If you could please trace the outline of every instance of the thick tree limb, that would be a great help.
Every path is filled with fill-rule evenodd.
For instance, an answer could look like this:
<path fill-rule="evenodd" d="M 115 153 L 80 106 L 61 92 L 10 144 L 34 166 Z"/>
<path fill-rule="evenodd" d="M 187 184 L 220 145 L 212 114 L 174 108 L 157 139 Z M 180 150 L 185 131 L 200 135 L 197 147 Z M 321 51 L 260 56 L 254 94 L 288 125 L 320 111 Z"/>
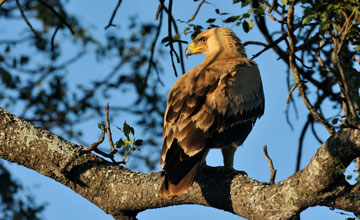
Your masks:
<path fill-rule="evenodd" d="M 349 165 L 354 158 L 360 156 L 360 131 L 356 129 L 345 129 L 337 133 L 324 142 L 313 157 L 307 167 L 286 179 L 275 184 L 262 183 L 245 176 L 235 176 L 231 173 L 218 171 L 220 169 L 212 168 L 208 169 L 197 176 L 196 181 L 189 191 L 182 195 L 170 200 L 160 198 L 157 194 L 162 178 L 160 173 L 139 173 L 123 167 L 115 165 L 90 153 L 81 155 L 68 166 L 65 173 L 62 169 L 73 155 L 82 151 L 82 147 L 69 142 L 45 130 L 39 128 L 23 120 L 0 108 L 0 158 L 17 163 L 34 170 L 67 186 L 117 219 L 135 219 L 137 213 L 147 209 L 163 207 L 181 204 L 198 204 L 217 208 L 251 219 L 290 219 L 308 207 L 318 205 L 323 205 L 354 212 L 356 215 L 360 215 L 360 206 L 350 198 L 359 198 L 359 193 L 345 181 L 344 176 L 337 171 Z"/>

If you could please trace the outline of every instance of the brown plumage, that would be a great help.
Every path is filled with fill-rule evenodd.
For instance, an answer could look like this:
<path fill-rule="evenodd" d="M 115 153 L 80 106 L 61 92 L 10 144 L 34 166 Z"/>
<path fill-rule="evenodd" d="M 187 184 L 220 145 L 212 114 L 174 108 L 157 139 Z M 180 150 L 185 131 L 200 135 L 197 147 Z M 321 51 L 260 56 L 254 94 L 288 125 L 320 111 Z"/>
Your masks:
<path fill-rule="evenodd" d="M 169 94 L 167 106 L 164 118 L 163 145 L 161 156 L 161 166 L 164 170 L 164 180 L 159 192 L 160 197 L 170 198 L 181 194 L 190 188 L 199 169 L 205 162 L 205 158 L 210 148 L 221 148 L 224 158 L 224 166 L 233 170 L 233 158 L 236 147 L 242 144 L 250 132 L 255 122 L 264 113 L 264 98 L 262 84 L 259 71 L 255 62 L 247 58 L 242 43 L 229 28 L 213 28 L 203 32 L 196 37 L 186 50 L 186 55 L 201 53 L 207 55 L 205 59 L 199 66 L 195 67 L 179 78 Z"/>

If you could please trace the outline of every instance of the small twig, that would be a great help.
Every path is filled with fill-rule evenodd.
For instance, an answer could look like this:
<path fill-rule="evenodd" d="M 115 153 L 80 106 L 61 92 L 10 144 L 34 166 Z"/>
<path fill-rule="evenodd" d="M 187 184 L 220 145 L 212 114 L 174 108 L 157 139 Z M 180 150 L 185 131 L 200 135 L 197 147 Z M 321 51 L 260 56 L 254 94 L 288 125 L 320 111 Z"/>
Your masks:
<path fill-rule="evenodd" d="M 112 26 L 116 26 L 112 23 L 117 12 L 119 7 L 120 7 L 122 0 L 118 0 L 118 2 L 114 10 L 113 11 L 112 15 L 107 26 L 105 26 L 104 30 L 105 28 L 105 30 L 110 27 Z"/>
<path fill-rule="evenodd" d="M 317 59 L 321 67 L 322 67 L 328 72 L 333 72 L 333 70 L 332 70 L 328 67 L 326 67 L 320 55 L 320 50 L 316 51 L 316 53 Z"/>
<path fill-rule="evenodd" d="M 291 88 L 289 92 L 286 100 L 286 104 L 288 104 L 290 100 L 292 92 L 295 90 L 298 85 L 298 83 L 295 83 Z"/>
<path fill-rule="evenodd" d="M 256 41 L 247 41 L 243 43 L 244 46 L 251 45 L 257 45 L 266 47 L 269 45 L 267 44 L 262 42 Z"/>
<path fill-rule="evenodd" d="M 169 43 L 170 51 L 169 51 L 171 58 L 172 66 L 174 70 L 174 72 L 176 77 L 178 76 L 174 60 L 173 55 L 174 53 L 177 59 L 177 62 L 180 62 L 177 54 L 173 47 L 172 29 L 171 14 L 172 16 L 172 7 L 173 1 L 171 0 L 169 0 L 168 15 L 168 29 Z"/>
<path fill-rule="evenodd" d="M 355 110 L 350 94 L 349 87 L 347 81 L 345 72 L 342 65 L 341 64 L 340 59 L 337 52 L 336 54 L 335 52 L 335 48 L 338 46 L 334 38 L 334 45 L 333 60 L 334 66 L 335 64 L 339 72 L 342 82 L 341 84 L 340 82 L 340 87 L 345 98 L 351 114 L 353 118 L 354 119 L 359 120 L 359 119 Z M 350 122 L 348 114 L 346 115 L 347 118 Z"/>
<path fill-rule="evenodd" d="M 320 144 L 324 143 L 324 141 L 320 139 L 320 138 L 317 133 L 314 126 L 315 122 L 316 121 L 311 121 L 311 129 L 313 134 L 315 138 Z"/>
<path fill-rule="evenodd" d="M 181 42 L 178 42 L 179 51 L 180 65 L 181 65 L 182 73 L 185 74 L 185 70 L 184 61 L 183 51 Z M 163 7 L 164 11 L 169 14 L 167 15 L 170 16 L 170 19 L 173 25 L 173 27 L 176 33 L 179 33 L 179 31 L 175 20 L 171 13 L 169 13 L 169 11 L 164 5 Z M 174 51 L 177 56 L 175 49 Z M 176 73 L 176 68 L 175 71 Z"/>
<path fill-rule="evenodd" d="M 272 160 L 269 156 L 267 150 L 267 145 L 265 145 L 263 149 L 264 153 L 264 156 L 268 163 L 270 171 L 270 177 L 269 184 L 274 184 L 277 170 L 275 169 L 274 168 Z"/>
<path fill-rule="evenodd" d="M 278 23 L 282 24 L 286 23 L 282 20 L 280 20 L 276 18 L 271 14 L 267 15 L 273 20 Z"/>
<path fill-rule="evenodd" d="M 62 24 L 59 24 L 56 28 L 51 38 L 51 51 L 54 52 L 55 48 L 55 42 L 54 44 L 55 38 L 55 37 Z"/>
<path fill-rule="evenodd" d="M 162 24 L 163 17 L 163 13 L 160 14 L 160 19 L 155 36 L 155 37 L 152 43 L 151 50 L 148 67 L 146 73 L 145 79 L 144 81 L 146 85 L 147 83 L 147 81 L 151 71 L 151 70 L 153 66 L 157 71 L 155 61 L 153 61 L 154 57 L 156 43 L 157 43 L 161 28 Z M 158 70 L 157 72 L 156 70 L 157 76 L 159 81 L 163 86 L 163 84 L 159 76 Z"/>
<path fill-rule="evenodd" d="M 114 155 L 119 152 L 117 151 L 119 150 L 115 149 L 112 139 L 111 131 L 110 127 L 109 114 L 109 105 L 108 103 L 106 107 L 104 110 L 106 114 L 106 124 L 107 122 L 106 128 L 107 130 L 106 131 L 108 134 L 109 142 L 112 150 L 110 153 L 106 153 L 98 149 L 98 146 L 104 141 L 105 135 L 105 126 L 101 126 L 102 135 L 99 140 L 98 140 L 84 149 L 83 150 L 82 152 L 85 153 L 92 151 L 93 151 L 103 156 L 104 157 L 111 159 L 111 161 L 115 164 L 119 165 L 120 164 L 126 164 L 126 159 L 122 158 L 124 159 L 121 161 L 117 161 L 114 159 Z"/>
<path fill-rule="evenodd" d="M 287 33 L 285 33 L 281 36 L 277 39 L 278 40 L 273 41 L 269 44 L 265 46 L 265 48 L 260 51 L 254 55 L 253 55 L 251 59 L 254 59 L 260 55 L 264 52 L 272 48 L 277 46 L 280 42 L 286 39 L 287 35 Z"/>
<path fill-rule="evenodd" d="M 275 0 L 273 0 L 272 4 L 269 6 L 268 10 L 268 14 L 271 14 L 272 12 L 272 11 L 277 4 L 277 1 Z"/>
<path fill-rule="evenodd" d="M 176 42 L 182 44 L 180 43 L 187 44 L 188 44 L 188 41 L 180 40 L 172 39 L 173 42 Z M 165 43 L 165 47 L 169 46 L 170 44 L 171 43 L 167 43 L 166 45 Z"/>
<path fill-rule="evenodd" d="M 39 0 L 39 2 L 51 10 L 60 20 L 69 30 L 72 34 L 73 35 L 74 35 L 74 31 L 72 29 L 70 25 L 56 10 L 50 5 L 44 1 L 43 0 Z"/>
<path fill-rule="evenodd" d="M 99 154 L 103 156 L 104 157 L 111 159 L 112 162 L 117 165 L 122 164 L 126 164 L 126 162 L 122 161 L 124 160 L 120 161 L 116 161 L 114 158 L 114 154 L 117 153 L 117 150 L 113 151 L 108 154 L 96 148 L 95 147 L 94 151 Z"/>
<path fill-rule="evenodd" d="M 285 112 L 286 116 L 286 121 L 289 126 L 291 130 L 291 131 L 295 131 L 294 130 L 292 123 L 291 123 L 289 115 L 290 105 L 287 105 L 286 108 Z"/>
<path fill-rule="evenodd" d="M 110 126 L 109 113 L 109 103 L 107 103 L 107 105 L 105 109 L 104 110 L 106 114 L 106 122 L 108 137 L 110 145 L 112 151 L 117 151 L 114 146 L 113 142 L 112 137 Z"/>
<path fill-rule="evenodd" d="M 106 131 L 105 133 L 105 126 L 100 126 L 102 134 L 102 135 L 99 140 L 98 140 L 95 142 L 91 144 L 87 147 L 84 149 L 82 150 L 85 152 L 89 152 L 95 150 L 104 140 Z"/>
<path fill-rule="evenodd" d="M 295 173 L 300 170 L 301 161 L 303 148 L 303 144 L 306 132 L 308 128 L 311 123 L 311 120 L 313 120 L 311 113 L 310 115 L 309 113 L 308 118 L 301 132 L 301 136 L 300 134 L 299 141 L 298 150 L 296 164 Z"/>
<path fill-rule="evenodd" d="M 192 17 L 193 18 L 191 18 L 185 23 L 188 23 L 194 20 L 196 17 L 200 9 L 203 4 L 204 2 L 205 4 L 205 0 L 202 0 L 198 6 L 195 12 Z"/>
<path fill-rule="evenodd" d="M 34 34 L 36 38 L 41 39 L 40 35 L 39 34 L 33 27 L 25 15 L 24 11 L 23 11 L 19 2 L 19 0 L 16 0 L 16 4 L 20 12 L 22 17 L 31 30 Z"/>
<path fill-rule="evenodd" d="M 163 8 L 163 6 L 164 0 L 160 0 L 160 3 L 156 12 L 155 16 L 155 20 L 158 20 L 159 15 Z"/>

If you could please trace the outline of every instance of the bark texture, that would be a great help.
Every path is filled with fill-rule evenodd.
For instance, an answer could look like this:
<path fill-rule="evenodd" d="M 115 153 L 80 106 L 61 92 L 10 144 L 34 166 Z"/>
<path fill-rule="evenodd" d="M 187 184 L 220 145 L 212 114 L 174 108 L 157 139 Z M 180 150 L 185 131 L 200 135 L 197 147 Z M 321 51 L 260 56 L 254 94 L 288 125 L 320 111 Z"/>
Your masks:
<path fill-rule="evenodd" d="M 117 219 L 136 219 L 136 215 L 143 210 L 181 204 L 198 204 L 224 210 L 249 219 L 294 219 L 298 213 L 311 206 L 322 205 L 349 211 L 360 217 L 360 202 L 360 195 L 358 190 L 353 186 L 347 183 L 343 174 L 338 171 L 348 166 L 353 159 L 360 156 L 360 131 L 355 129 L 344 129 L 331 137 L 320 147 L 306 168 L 280 182 L 273 184 L 262 183 L 245 176 L 235 176 L 231 173 L 221 172 L 215 168 L 208 168 L 198 175 L 194 184 L 185 194 L 169 200 L 160 198 L 157 194 L 162 180 L 161 173 L 139 173 L 123 167 L 115 165 L 91 153 L 83 154 L 82 147 L 69 142 L 47 131 L 37 127 L 23 120 L 0 108 L 0 158 L 17 163 L 51 178 L 65 185 Z"/>

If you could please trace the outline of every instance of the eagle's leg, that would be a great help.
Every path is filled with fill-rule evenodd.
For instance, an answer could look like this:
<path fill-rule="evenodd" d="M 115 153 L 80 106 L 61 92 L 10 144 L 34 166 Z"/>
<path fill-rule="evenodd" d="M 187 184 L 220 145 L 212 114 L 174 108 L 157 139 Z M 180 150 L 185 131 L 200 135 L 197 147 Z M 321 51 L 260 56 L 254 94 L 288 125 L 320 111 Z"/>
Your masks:
<path fill-rule="evenodd" d="M 234 156 L 235 152 L 237 148 L 237 146 L 230 146 L 220 149 L 222 150 L 224 165 L 223 169 L 224 168 L 225 170 L 229 170 L 238 175 L 247 175 L 247 173 L 245 171 L 237 170 L 233 168 Z"/>

